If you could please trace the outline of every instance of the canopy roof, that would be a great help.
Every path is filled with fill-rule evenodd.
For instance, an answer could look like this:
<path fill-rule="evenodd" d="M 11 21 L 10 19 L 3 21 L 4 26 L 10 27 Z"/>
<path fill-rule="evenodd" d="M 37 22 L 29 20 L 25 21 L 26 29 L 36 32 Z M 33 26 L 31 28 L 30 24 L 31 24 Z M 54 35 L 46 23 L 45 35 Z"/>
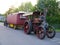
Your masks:
<path fill-rule="evenodd" d="M 22 15 L 24 16 L 28 16 L 33 14 L 33 12 L 28 12 L 24 14 Z"/>
<path fill-rule="evenodd" d="M 35 15 L 40 15 L 40 11 L 36 11 L 32 12 L 28 12 L 22 15 L 24 16 Z"/>

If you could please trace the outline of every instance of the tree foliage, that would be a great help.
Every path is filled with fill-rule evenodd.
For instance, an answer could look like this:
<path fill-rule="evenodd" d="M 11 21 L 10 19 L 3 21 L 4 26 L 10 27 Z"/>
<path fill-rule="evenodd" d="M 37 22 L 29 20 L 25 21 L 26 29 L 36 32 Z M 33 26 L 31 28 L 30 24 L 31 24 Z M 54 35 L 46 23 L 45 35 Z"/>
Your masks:
<path fill-rule="evenodd" d="M 57 0 L 38 0 L 37 4 L 36 7 L 37 5 L 37 10 L 43 11 L 45 7 L 46 8 L 48 9 L 47 16 L 47 21 L 51 24 L 60 24 L 60 12 L 59 14 L 60 10 L 59 11 L 60 8 L 58 6 L 58 2 L 55 1 Z"/>
<path fill-rule="evenodd" d="M 18 7 L 18 8 L 13 7 L 12 5 L 11 9 L 10 7 L 8 11 L 6 11 L 5 15 L 7 15 L 11 13 L 22 11 L 31 12 L 35 10 L 36 9 L 35 6 L 32 5 L 31 2 L 25 2 L 27 3 L 23 3 L 19 6 Z"/>
<path fill-rule="evenodd" d="M 7 16 L 9 14 L 13 13 L 15 9 L 15 8 L 16 7 L 12 6 L 7 10 L 9 11 L 6 11 L 4 15 Z"/>
<path fill-rule="evenodd" d="M 22 3 L 21 6 L 18 7 L 19 11 L 24 11 L 28 12 L 32 11 L 33 5 L 32 6 L 31 2 L 26 2 L 28 3 Z"/>
<path fill-rule="evenodd" d="M 57 0 L 38 0 L 37 5 L 37 9 L 41 10 L 42 11 L 43 11 L 45 7 L 46 8 L 48 9 L 48 15 L 57 15 L 58 14 L 57 10 L 58 12 L 58 2 L 55 1 Z"/>

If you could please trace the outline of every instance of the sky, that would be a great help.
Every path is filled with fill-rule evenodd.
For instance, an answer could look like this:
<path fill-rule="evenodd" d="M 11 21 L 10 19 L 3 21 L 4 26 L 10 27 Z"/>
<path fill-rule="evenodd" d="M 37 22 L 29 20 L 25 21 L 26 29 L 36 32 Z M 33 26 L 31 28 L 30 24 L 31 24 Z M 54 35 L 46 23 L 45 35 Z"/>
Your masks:
<path fill-rule="evenodd" d="M 60 0 L 57 0 L 59 1 L 60 1 Z"/>
<path fill-rule="evenodd" d="M 37 0 L 0 0 L 0 13 L 3 14 L 12 6 L 16 7 L 20 6 L 22 2 L 29 2 L 30 1 L 34 6 L 37 2 Z M 59 1 L 60 1 L 60 0 L 57 0 Z"/>
<path fill-rule="evenodd" d="M 0 13 L 3 14 L 12 6 L 17 7 L 20 5 L 21 5 L 22 2 L 30 2 L 34 5 L 38 2 L 35 0 L 0 0 Z"/>

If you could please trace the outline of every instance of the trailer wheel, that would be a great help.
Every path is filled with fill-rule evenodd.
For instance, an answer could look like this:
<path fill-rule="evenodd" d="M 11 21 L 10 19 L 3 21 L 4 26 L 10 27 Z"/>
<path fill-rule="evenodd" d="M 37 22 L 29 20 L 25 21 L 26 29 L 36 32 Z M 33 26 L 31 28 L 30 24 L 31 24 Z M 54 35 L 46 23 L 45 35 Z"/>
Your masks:
<path fill-rule="evenodd" d="M 31 32 L 32 26 L 30 22 L 28 23 L 27 21 L 24 25 L 24 31 L 26 34 L 30 34 Z"/>
<path fill-rule="evenodd" d="M 41 27 L 40 26 L 39 30 L 36 31 L 36 34 L 39 39 L 44 39 L 45 37 L 45 32 L 43 28 Z"/>
<path fill-rule="evenodd" d="M 8 26 L 8 25 L 7 21 L 4 21 L 4 26 Z"/>
<path fill-rule="evenodd" d="M 10 28 L 11 28 L 9 23 L 8 26 Z"/>
<path fill-rule="evenodd" d="M 15 24 L 13 27 L 15 30 L 17 28 Z"/>

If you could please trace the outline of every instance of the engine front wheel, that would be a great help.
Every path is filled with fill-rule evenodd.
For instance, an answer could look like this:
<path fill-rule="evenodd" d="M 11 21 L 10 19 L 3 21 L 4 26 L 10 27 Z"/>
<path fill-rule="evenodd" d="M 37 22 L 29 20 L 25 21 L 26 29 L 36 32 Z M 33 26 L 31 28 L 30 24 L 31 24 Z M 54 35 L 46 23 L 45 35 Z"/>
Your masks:
<path fill-rule="evenodd" d="M 39 39 L 44 39 L 45 37 L 45 32 L 43 28 L 41 27 L 40 26 L 39 30 L 36 31 L 36 34 Z"/>
<path fill-rule="evenodd" d="M 56 32 L 55 31 L 53 27 L 51 26 L 49 26 L 47 31 L 46 32 L 48 38 L 52 38 L 55 37 Z"/>

